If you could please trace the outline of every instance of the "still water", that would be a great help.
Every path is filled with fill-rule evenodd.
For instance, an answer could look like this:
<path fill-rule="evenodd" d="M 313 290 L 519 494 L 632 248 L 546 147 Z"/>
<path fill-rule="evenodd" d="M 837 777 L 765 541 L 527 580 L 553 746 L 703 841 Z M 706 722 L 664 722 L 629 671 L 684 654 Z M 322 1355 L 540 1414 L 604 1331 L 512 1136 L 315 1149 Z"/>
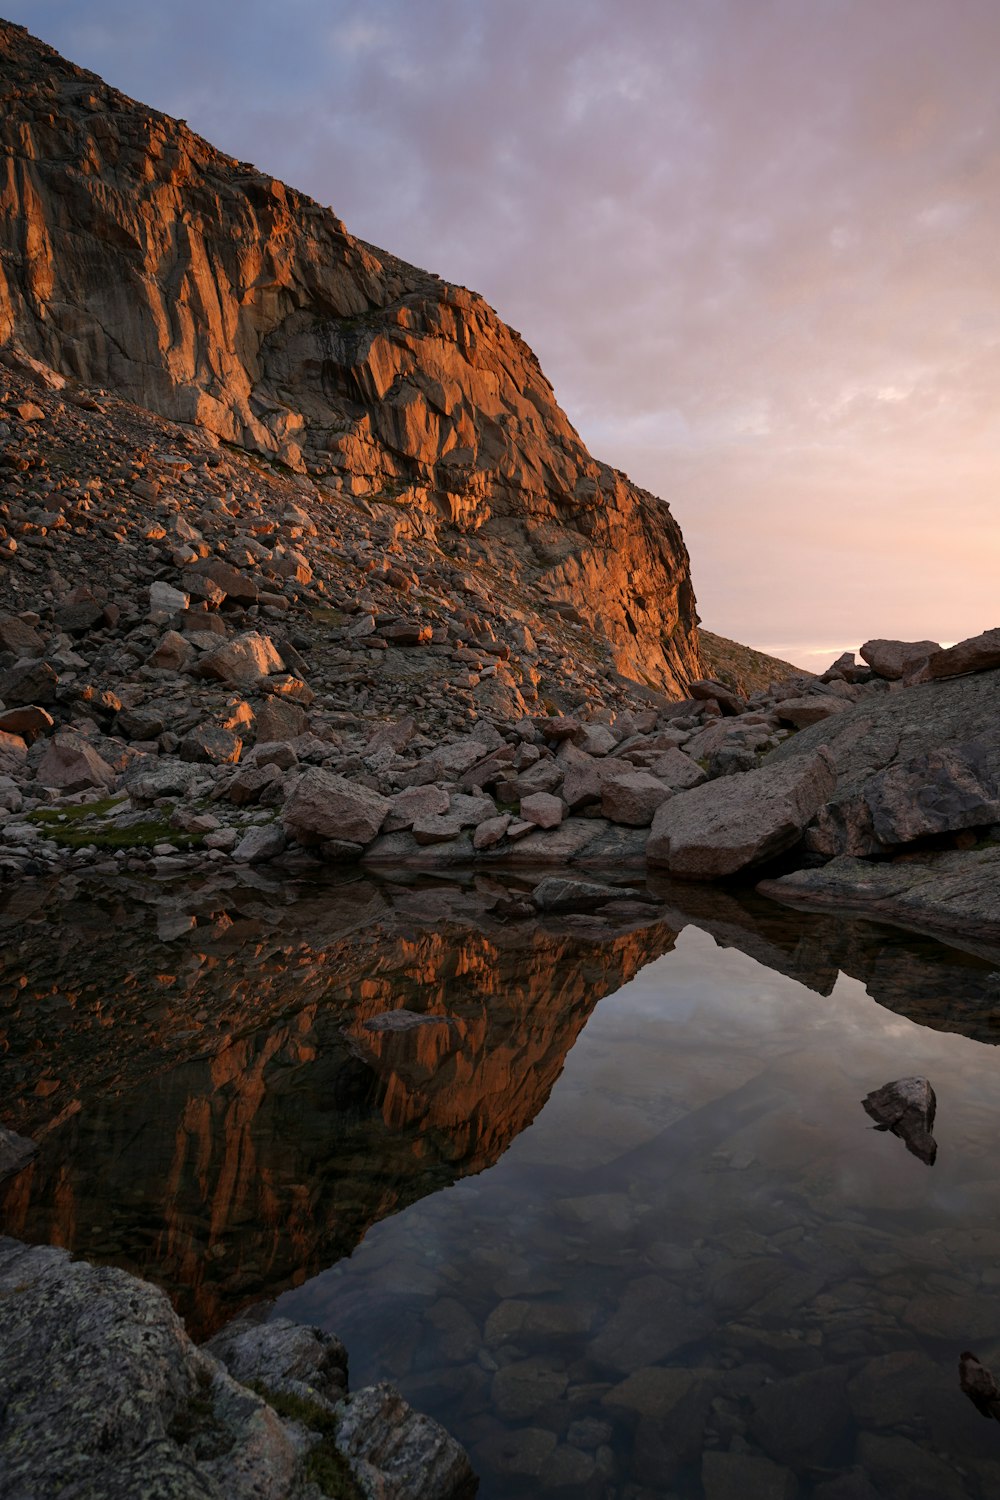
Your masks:
<path fill-rule="evenodd" d="M 7 950 L 2 1035 L 23 1066 L 23 1097 L 4 1100 L 6 1124 L 56 1119 L 34 1168 L 5 1187 L 0 1204 L 5 1229 L 129 1266 L 168 1288 L 194 1328 L 207 1332 L 250 1301 L 273 1297 L 272 1312 L 333 1329 L 350 1350 L 352 1386 L 387 1377 L 468 1447 L 486 1500 L 520 1497 L 921 1500 L 1000 1495 L 1000 1423 L 983 1418 L 958 1386 L 958 1354 L 969 1348 L 1000 1374 L 1000 1025 L 1000 988 L 995 960 L 869 925 L 794 915 L 751 897 L 661 890 L 645 912 L 614 903 L 602 917 L 541 920 L 504 915 L 509 892 L 476 881 L 432 889 L 362 882 L 326 891 L 203 890 L 164 911 L 162 895 L 134 892 L 118 913 L 145 934 L 141 965 L 106 941 L 100 975 L 78 971 L 108 928 L 108 897 L 87 893 L 54 915 L 48 904 Z M 876 1132 L 859 1101 L 889 1079 L 924 1074 L 937 1090 L 937 1163 L 927 1167 L 893 1135 Z M 30 1043 L 43 1000 L 62 1037 L 39 1072 Z M 60 921 L 62 980 L 41 982 L 53 915 Z M 386 1027 L 378 1018 L 404 1009 L 411 1024 Z M 112 1066 L 107 1045 L 119 1031 L 126 1038 Z"/>

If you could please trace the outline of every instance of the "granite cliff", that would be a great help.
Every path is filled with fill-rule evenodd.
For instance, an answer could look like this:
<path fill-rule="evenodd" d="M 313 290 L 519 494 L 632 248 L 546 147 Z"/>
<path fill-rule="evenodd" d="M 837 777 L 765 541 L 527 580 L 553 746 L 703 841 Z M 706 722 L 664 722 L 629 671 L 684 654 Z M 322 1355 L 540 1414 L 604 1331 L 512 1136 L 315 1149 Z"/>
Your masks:
<path fill-rule="evenodd" d="M 531 350 L 481 298 L 354 238 L 332 212 L 247 164 L 219 153 L 180 122 L 132 101 L 9 23 L 0 22 L 0 344 L 17 348 L 84 388 L 105 388 L 134 404 L 308 476 L 307 507 L 325 533 L 348 525 L 338 496 L 392 505 L 413 533 L 450 551 L 449 536 L 471 537 L 477 560 L 598 633 L 616 670 L 676 697 L 700 674 L 695 603 L 683 539 L 666 505 L 591 457 L 560 408 Z"/>

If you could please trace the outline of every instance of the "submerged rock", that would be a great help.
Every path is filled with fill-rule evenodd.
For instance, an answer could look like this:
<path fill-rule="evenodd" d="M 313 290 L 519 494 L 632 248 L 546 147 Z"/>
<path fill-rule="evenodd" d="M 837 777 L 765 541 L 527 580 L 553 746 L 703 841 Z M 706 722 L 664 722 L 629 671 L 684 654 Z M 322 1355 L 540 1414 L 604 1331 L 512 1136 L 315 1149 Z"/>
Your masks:
<path fill-rule="evenodd" d="M 891 1082 L 868 1094 L 862 1102 L 864 1109 L 875 1122 L 877 1131 L 890 1131 L 904 1141 L 908 1150 L 930 1166 L 935 1162 L 938 1148 L 932 1134 L 936 1110 L 936 1096 L 928 1080 L 924 1078 L 910 1077 Z"/>

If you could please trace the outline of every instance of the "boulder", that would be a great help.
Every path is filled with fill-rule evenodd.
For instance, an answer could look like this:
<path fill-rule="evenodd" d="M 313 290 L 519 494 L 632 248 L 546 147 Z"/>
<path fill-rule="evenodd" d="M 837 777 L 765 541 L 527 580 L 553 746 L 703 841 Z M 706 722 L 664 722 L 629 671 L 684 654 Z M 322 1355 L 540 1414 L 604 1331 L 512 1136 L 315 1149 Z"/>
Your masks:
<path fill-rule="evenodd" d="M 149 588 L 149 604 L 148 617 L 153 623 L 164 624 L 170 621 L 174 616 L 189 608 L 191 595 L 163 581 L 152 582 Z"/>
<path fill-rule="evenodd" d="M 734 715 L 744 712 L 747 707 L 746 700 L 737 693 L 720 682 L 712 679 L 699 679 L 689 684 L 688 691 L 691 698 L 700 702 L 708 701 L 717 703 L 724 713 Z"/>
<path fill-rule="evenodd" d="M 706 773 L 695 759 L 677 747 L 669 747 L 652 762 L 648 768 L 650 773 L 672 791 L 682 791 L 701 784 L 707 779 Z"/>
<path fill-rule="evenodd" d="M 425 846 L 449 842 L 459 837 L 462 831 L 463 825 L 460 819 L 446 814 L 425 814 L 415 819 L 412 825 L 412 835 L 418 844 Z"/>
<path fill-rule="evenodd" d="M 54 721 L 51 715 L 43 708 L 37 705 L 27 705 L 19 707 L 12 707 L 0 713 L 0 733 L 12 734 L 21 736 L 30 743 L 42 735 L 50 734 L 54 727 Z"/>
<path fill-rule="evenodd" d="M 49 740 L 36 771 L 36 779 L 44 786 L 69 793 L 99 789 L 110 790 L 117 782 L 116 772 L 87 741 L 78 735 L 66 733 Z"/>
<path fill-rule="evenodd" d="M 636 827 L 649 827 L 658 808 L 673 795 L 672 790 L 648 771 L 623 769 L 610 772 L 603 777 L 601 795 L 601 812 L 604 817 L 615 823 Z"/>
<path fill-rule="evenodd" d="M 252 605 L 258 601 L 258 586 L 251 577 L 221 559 L 215 558 L 205 562 L 194 571 L 212 582 L 227 598 L 244 605 Z"/>
<path fill-rule="evenodd" d="M 309 721 L 305 708 L 298 703 L 284 698 L 272 696 L 265 700 L 256 712 L 255 721 L 255 730 L 257 743 L 292 740 L 307 731 Z"/>
<path fill-rule="evenodd" d="M 238 863 L 262 863 L 272 860 L 282 853 L 286 846 L 286 837 L 280 825 L 274 823 L 254 826 L 247 831 L 233 850 L 233 857 Z"/>
<path fill-rule="evenodd" d="M 367 787 L 319 767 L 309 767 L 299 778 L 282 809 L 282 819 L 286 830 L 300 842 L 307 845 L 337 839 L 364 845 L 376 837 L 390 809 L 389 800 Z"/>
<path fill-rule="evenodd" d="M 194 727 L 183 736 L 179 748 L 179 754 L 183 760 L 217 765 L 237 763 L 242 755 L 243 740 L 231 731 L 210 723 Z"/>
<path fill-rule="evenodd" d="M 0 1239 L 0 1296 L 4 1310 L 4 1336 L 0 1343 L 0 1390 L 13 1394 L 4 1412 L 2 1469 L 5 1493 L 27 1497 L 76 1494 L 116 1500 L 142 1495 L 212 1500 L 314 1500 L 320 1493 L 308 1454 L 318 1453 L 326 1491 L 396 1500 L 467 1500 L 475 1488 L 467 1456 L 438 1424 L 412 1410 L 393 1387 L 383 1383 L 346 1396 L 346 1355 L 335 1337 L 278 1319 L 270 1323 L 232 1325 L 201 1350 L 192 1343 L 163 1293 L 123 1271 L 72 1260 L 65 1250 Z M 291 1405 L 295 1418 L 278 1416 Z"/>
<path fill-rule="evenodd" d="M 270 637 L 254 632 L 249 632 L 231 640 L 202 657 L 197 668 L 199 675 L 234 685 L 251 686 L 272 674 L 284 672 L 284 664 Z"/>
<path fill-rule="evenodd" d="M 927 675 L 932 680 L 952 677 L 967 673 L 1000 668 L 1000 627 L 989 630 L 975 637 L 967 639 L 948 649 L 938 649 L 930 657 L 927 663 Z"/>
<path fill-rule="evenodd" d="M 19 661 L 0 675 L 0 699 L 8 706 L 48 705 L 54 703 L 59 679 L 53 667 L 47 662 L 39 660 Z"/>
<path fill-rule="evenodd" d="M 156 802 L 159 798 L 172 798 L 184 796 L 191 786 L 203 773 L 194 765 L 175 760 L 158 761 L 150 758 L 135 759 L 125 772 L 125 788 L 132 800 L 139 804 Z"/>
<path fill-rule="evenodd" d="M 878 676 L 890 680 L 899 680 L 926 662 L 933 653 L 939 653 L 941 649 L 939 643 L 929 640 L 910 642 L 895 640 L 876 639 L 866 642 L 860 649 L 860 654 Z"/>
<path fill-rule="evenodd" d="M 882 1131 L 890 1131 L 904 1141 L 907 1150 L 929 1165 L 936 1161 L 937 1145 L 932 1135 L 936 1111 L 936 1095 L 928 1080 L 920 1077 L 907 1077 L 886 1084 L 868 1094 L 862 1101 L 865 1111 L 876 1122 L 875 1129 Z"/>
<path fill-rule="evenodd" d="M 148 665 L 157 669 L 178 673 L 185 672 L 195 657 L 195 648 L 187 638 L 175 631 L 167 630 L 148 659 Z"/>
<path fill-rule="evenodd" d="M 473 835 L 473 846 L 475 850 L 480 851 L 495 847 L 506 835 L 512 821 L 510 814 L 503 814 L 488 819 L 478 825 Z"/>
<path fill-rule="evenodd" d="M 775 712 L 780 722 L 792 724 L 797 728 L 808 727 L 845 711 L 848 705 L 844 700 L 831 694 L 818 694 L 783 700 L 776 705 Z"/>
<path fill-rule="evenodd" d="M 25 739 L 20 735 L 0 730 L 0 774 L 7 775 L 23 772 L 26 768 L 28 751 Z"/>
<path fill-rule="evenodd" d="M 0 614 L 0 650 L 10 653 L 19 659 L 31 659 L 41 657 L 45 650 L 45 641 L 34 627 L 16 616 Z"/>
<path fill-rule="evenodd" d="M 688 879 L 710 879 L 728 875 L 781 853 L 792 846 L 835 788 L 836 776 L 831 756 L 823 747 L 810 756 L 777 765 L 770 761 L 757 770 L 711 782 L 674 796 L 657 810 L 646 850 L 647 862 Z"/>
<path fill-rule="evenodd" d="M 451 799 L 447 791 L 435 785 L 406 788 L 389 799 L 390 808 L 383 825 L 384 832 L 394 832 L 411 828 L 415 820 L 429 816 L 437 816 L 448 812 Z"/>
<path fill-rule="evenodd" d="M 582 724 L 571 741 L 585 753 L 597 757 L 606 756 L 614 750 L 618 742 L 618 738 L 608 726 L 601 724 Z"/>
<path fill-rule="evenodd" d="M 545 792 L 537 792 L 521 799 L 519 811 L 521 818 L 544 830 L 557 827 L 562 821 L 564 813 L 564 805 L 560 798 Z"/>

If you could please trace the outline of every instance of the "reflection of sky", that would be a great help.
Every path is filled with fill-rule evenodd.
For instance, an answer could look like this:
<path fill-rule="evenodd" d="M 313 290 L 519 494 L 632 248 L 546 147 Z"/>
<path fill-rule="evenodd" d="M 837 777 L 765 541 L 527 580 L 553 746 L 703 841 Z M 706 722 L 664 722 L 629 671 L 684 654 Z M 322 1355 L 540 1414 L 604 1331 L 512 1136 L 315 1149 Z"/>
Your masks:
<path fill-rule="evenodd" d="M 834 1225 L 854 1218 L 911 1233 L 938 1231 L 960 1238 L 973 1222 L 990 1225 L 1000 1205 L 993 1150 L 1000 1131 L 1000 1049 L 918 1025 L 879 1006 L 857 980 L 841 975 L 831 996 L 822 997 L 688 926 L 671 952 L 654 961 L 621 990 L 601 1000 L 571 1051 L 546 1107 L 494 1166 L 376 1225 L 349 1261 L 279 1299 L 278 1313 L 305 1319 L 403 1255 L 417 1255 L 422 1273 L 452 1278 L 457 1244 L 489 1243 L 491 1223 L 529 1258 L 552 1256 L 551 1225 L 542 1251 L 531 1240 L 555 1203 L 592 1194 L 635 1194 L 643 1173 L 662 1203 L 658 1162 L 670 1196 L 677 1184 L 686 1204 L 699 1203 L 708 1242 L 740 1226 L 725 1216 L 744 1214 L 752 1227 L 756 1194 L 773 1200 L 805 1194 L 821 1217 Z M 939 1159 L 932 1169 L 907 1153 L 898 1138 L 875 1131 L 860 1104 L 864 1095 L 894 1078 L 927 1075 L 937 1092 Z M 732 1191 L 719 1192 L 719 1175 L 749 1167 L 766 1173 L 747 1176 L 745 1201 L 734 1210 Z M 668 1215 L 661 1229 L 667 1242 L 675 1235 Z"/>
<path fill-rule="evenodd" d="M 672 502 L 690 547 L 701 611 L 708 627 L 811 664 L 870 635 L 956 640 L 992 625 L 1000 534 L 997 407 L 1000 359 L 995 253 L 1000 177 L 1000 95 L 994 86 L 1000 15 L 994 0 L 917 0 L 763 1 L 620 0 L 614 7 L 598 0 L 425 0 L 289 0 L 279 13 L 266 0 L 172 0 L 155 8 L 114 0 L 9 0 L 6 13 L 131 93 L 184 118 L 221 147 L 263 166 L 332 205 L 356 233 L 481 291 L 532 343 L 569 414 L 596 452 Z"/>

